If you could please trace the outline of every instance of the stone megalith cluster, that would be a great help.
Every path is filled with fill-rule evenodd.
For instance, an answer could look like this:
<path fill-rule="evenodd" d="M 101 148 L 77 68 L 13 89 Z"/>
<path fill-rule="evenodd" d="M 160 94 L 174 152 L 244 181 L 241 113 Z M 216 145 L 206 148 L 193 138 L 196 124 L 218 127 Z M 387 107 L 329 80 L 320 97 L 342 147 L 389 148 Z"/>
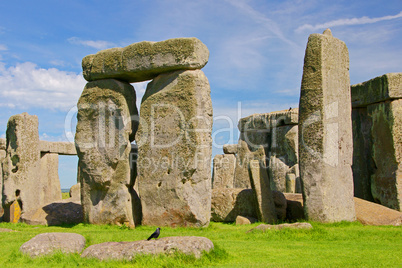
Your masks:
<path fill-rule="evenodd" d="M 344 42 L 333 37 L 331 32 L 328 28 L 323 34 L 314 34 L 310 35 L 307 45 L 304 62 L 299 111 L 299 144 L 300 174 L 302 182 L 305 214 L 307 219 L 324 222 L 347 221 L 355 221 L 355 212 L 353 196 L 353 179 L 352 168 L 353 146 L 351 112 L 351 100 L 349 70 L 349 59 L 348 50 Z"/>
<path fill-rule="evenodd" d="M 21 216 L 21 212 L 25 213 L 30 211 L 34 211 L 44 205 L 50 203 L 62 200 L 60 183 L 58 173 L 58 155 L 76 155 L 74 145 L 70 143 L 39 141 L 38 120 L 37 116 L 22 113 L 11 117 L 8 122 L 6 133 L 6 139 L 0 139 L 0 158 L 2 169 L 0 180 L 2 185 L 0 193 L 2 192 L 2 206 L 4 210 L 3 220 L 11 222 L 17 222 Z"/>
<path fill-rule="evenodd" d="M 354 141 L 353 160 L 353 166 L 354 190 L 355 196 L 370 201 L 374 201 L 390 208 L 397 210 L 402 211 L 402 99 L 402 73 L 390 73 L 353 86 L 351 87 L 352 95 L 353 143 Z"/>
<path fill-rule="evenodd" d="M 178 38 L 159 42 L 140 42 L 121 48 L 108 49 L 86 57 L 82 61 L 84 77 L 88 82 L 78 102 L 78 120 L 75 140 L 79 161 L 79 180 L 81 184 L 81 198 L 86 222 L 104 224 L 125 224 L 131 227 L 140 223 L 141 217 L 143 224 L 166 226 L 207 226 L 210 216 L 211 177 L 210 173 L 212 117 L 212 108 L 209 83 L 201 69 L 208 63 L 209 52 L 206 46 L 196 38 Z M 129 83 L 144 81 L 153 79 L 148 85 L 140 106 L 140 117 L 135 103 L 136 99 L 135 90 Z M 134 140 L 137 145 L 136 163 L 130 163 L 131 144 Z M 130 170 L 130 164 L 137 169 Z"/>

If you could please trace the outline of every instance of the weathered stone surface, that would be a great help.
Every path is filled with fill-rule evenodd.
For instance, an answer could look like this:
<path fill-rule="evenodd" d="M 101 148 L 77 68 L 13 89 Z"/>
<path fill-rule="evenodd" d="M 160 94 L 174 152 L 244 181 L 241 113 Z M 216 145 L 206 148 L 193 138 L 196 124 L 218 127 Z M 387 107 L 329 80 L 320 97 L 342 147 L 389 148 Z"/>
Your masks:
<path fill-rule="evenodd" d="M 296 191 L 296 175 L 291 173 L 287 173 L 286 176 L 286 191 L 284 192 L 291 193 L 295 193 Z"/>
<path fill-rule="evenodd" d="M 374 201 L 371 191 L 371 177 L 375 170 L 375 164 L 372 157 L 372 140 L 371 136 L 372 120 L 368 114 L 367 107 L 360 108 L 353 108 L 352 113 L 353 135 L 353 165 L 352 165 L 354 185 L 354 196 L 370 201 Z"/>
<path fill-rule="evenodd" d="M 377 77 L 365 82 L 351 86 L 351 98 L 353 107 L 364 107 L 370 104 L 381 102 L 389 100 L 398 99 L 402 98 L 402 73 L 389 73 L 384 75 Z"/>
<path fill-rule="evenodd" d="M 271 131 L 273 127 L 277 127 L 285 125 L 298 125 L 298 108 L 293 108 L 289 110 L 284 110 L 275 112 L 259 114 L 254 114 L 250 116 L 246 117 L 240 119 L 238 123 L 238 128 L 240 132 L 243 132 L 259 130 L 266 130 Z"/>
<path fill-rule="evenodd" d="M 124 224 L 134 227 L 131 195 L 133 183 L 130 177 L 130 161 L 129 156 L 131 149 L 131 143 L 134 139 L 138 124 L 138 112 L 135 104 L 136 98 L 134 89 L 130 84 L 112 79 L 108 79 L 87 83 L 78 102 L 78 118 L 75 141 L 79 161 L 78 166 L 79 181 L 81 185 L 81 197 L 85 222 L 96 224 Z"/>
<path fill-rule="evenodd" d="M 41 152 L 44 153 L 52 153 L 62 155 L 77 155 L 76 149 L 74 143 L 66 142 L 54 142 L 44 141 L 40 141 L 39 146 Z"/>
<path fill-rule="evenodd" d="M 69 193 L 69 195 L 72 200 L 76 200 L 80 202 L 81 202 L 81 185 L 82 184 L 78 183 L 74 185 L 70 188 Z"/>
<path fill-rule="evenodd" d="M 223 152 L 226 154 L 237 154 L 238 146 L 237 144 L 226 144 L 224 145 L 223 146 Z"/>
<path fill-rule="evenodd" d="M 40 194 L 42 185 L 38 176 L 40 167 L 39 133 L 38 132 L 38 120 L 37 116 L 30 115 L 26 113 L 11 116 L 7 125 L 6 137 L 7 135 L 7 153 L 3 163 L 3 204 L 5 212 L 5 221 L 9 221 L 6 215 L 10 215 L 9 209 L 15 200 L 19 200 L 22 211 L 28 211 L 36 208 L 44 204 Z"/>
<path fill-rule="evenodd" d="M 175 252 L 179 252 L 195 256 L 196 258 L 200 258 L 203 251 L 208 252 L 214 248 L 212 241 L 205 237 L 187 236 L 182 236 L 178 237 L 165 237 L 149 241 L 145 240 L 129 242 L 106 242 L 101 244 L 91 245 L 80 255 L 85 258 L 96 258 L 100 260 L 133 260 L 137 255 L 148 254 L 174 254 Z"/>
<path fill-rule="evenodd" d="M 287 201 L 285 196 L 282 192 L 278 191 L 272 191 L 272 197 L 274 202 L 277 219 L 282 220 L 284 220 L 286 217 Z"/>
<path fill-rule="evenodd" d="M 286 212 L 286 220 L 293 222 L 305 219 L 303 205 L 303 199 L 302 194 L 296 193 L 284 193 L 284 195 L 287 201 Z"/>
<path fill-rule="evenodd" d="M 5 141 L 4 143 L 2 142 L 6 140 L 4 139 L 0 139 L 0 196 L 2 200 L 3 192 L 3 172 L 2 163 L 5 158 L 6 154 L 5 147 Z M 1 222 L 4 212 L 3 206 L 2 205 L 2 201 L 0 201 L 0 222 Z M 3 146 L 4 144 L 4 148 Z M 2 149 L 3 148 L 5 149 Z"/>
<path fill-rule="evenodd" d="M 387 225 L 402 226 L 402 213 L 386 207 L 378 204 L 374 203 L 355 197 L 354 199 L 356 211 L 356 217 L 358 221 L 365 225 Z"/>
<path fill-rule="evenodd" d="M 270 157 L 269 158 L 268 171 L 270 179 L 270 184 L 272 189 L 277 191 L 286 192 L 286 176 L 289 172 L 289 167 L 282 159 L 278 158 L 274 155 Z"/>
<path fill-rule="evenodd" d="M 211 209 L 211 167 L 212 141 L 211 137 L 212 127 L 212 106 L 209 83 L 203 72 L 199 70 L 192 71 L 178 71 L 156 77 L 153 81 L 149 83 L 141 105 L 141 123 L 137 134 L 138 154 L 138 182 L 143 214 L 142 223 L 146 225 L 171 226 L 205 226 L 209 224 Z"/>
<path fill-rule="evenodd" d="M 371 178 L 371 187 L 373 199 L 385 206 L 401 211 L 402 209 L 402 115 L 402 99 L 399 100 L 389 101 L 368 106 L 368 113 L 372 120 L 371 132 L 372 142 L 372 157 L 375 163 L 376 168 Z"/>
<path fill-rule="evenodd" d="M 217 222 L 234 222 L 239 215 L 247 217 L 257 218 L 256 206 L 254 194 L 253 189 L 232 188 L 234 189 L 212 189 L 211 212 L 211 220 Z"/>
<path fill-rule="evenodd" d="M 300 222 L 295 223 L 288 223 L 276 225 L 262 224 L 246 232 L 248 233 L 257 230 L 263 231 L 263 232 L 267 230 L 280 230 L 285 228 L 294 229 L 311 229 L 313 228 L 311 224 L 306 222 Z"/>
<path fill-rule="evenodd" d="M 6 148 L 6 139 L 4 138 L 0 138 L 0 150 L 4 150 L 5 152 Z"/>
<path fill-rule="evenodd" d="M 234 177 L 235 171 L 236 161 L 236 157 L 232 154 L 225 154 L 223 155 L 215 155 L 213 162 L 213 175 L 212 179 L 213 183 L 213 188 L 233 188 Z"/>
<path fill-rule="evenodd" d="M 83 214 L 83 210 L 80 202 L 70 198 L 60 201 L 47 204 L 40 208 L 26 212 L 22 215 L 20 221 L 32 225 L 43 225 L 54 226 L 66 224 L 75 224 L 82 223 L 84 219 Z"/>
<path fill-rule="evenodd" d="M 61 188 L 60 183 L 58 172 L 58 154 L 52 153 L 41 153 L 40 166 L 40 172 L 39 177 L 42 182 L 42 186 L 39 192 L 34 193 L 40 195 L 40 199 L 44 203 L 49 203 L 62 200 Z"/>
<path fill-rule="evenodd" d="M 36 236 L 25 243 L 20 247 L 20 251 L 24 254 L 27 254 L 32 257 L 36 257 L 54 253 L 58 251 L 61 251 L 65 253 L 80 253 L 84 249 L 86 240 L 83 236 L 75 233 L 43 233 Z"/>
<path fill-rule="evenodd" d="M 262 162 L 266 161 L 265 151 L 263 146 L 261 145 L 256 148 L 250 148 L 246 141 L 239 139 L 238 152 L 236 156 L 236 162 L 234 182 L 234 188 L 251 188 L 250 178 L 249 171 L 249 164 L 251 160 L 258 160 Z"/>
<path fill-rule="evenodd" d="M 305 213 L 308 219 L 322 222 L 351 221 L 355 220 L 355 214 L 353 198 L 352 156 L 353 150 L 349 69 L 349 62 L 348 51 L 345 43 L 333 37 L 329 30 L 322 34 L 314 34 L 310 35 L 306 50 L 304 62 L 299 111 L 299 146 L 300 174 L 303 186 Z"/>
<path fill-rule="evenodd" d="M 84 58 L 82 62 L 83 72 L 84 78 L 88 81 L 113 78 L 133 83 L 152 79 L 163 73 L 181 70 L 190 70 L 201 69 L 207 64 L 209 56 L 209 52 L 206 46 L 197 38 L 176 38 L 158 42 L 143 42 L 135 43 L 123 48 L 114 48 L 100 51 L 93 55 L 89 55 Z"/>
<path fill-rule="evenodd" d="M 257 213 L 259 221 L 267 223 L 275 223 L 277 220 L 275 206 L 271 190 L 269 183 L 269 179 L 266 170 L 265 164 L 257 160 L 251 160 L 250 163 L 251 183 L 255 198 L 257 206 Z"/>
<path fill-rule="evenodd" d="M 250 217 L 244 217 L 239 215 L 239 216 L 236 217 L 236 222 L 235 220 L 236 225 L 246 225 L 254 223 L 258 221 L 257 219 Z"/>

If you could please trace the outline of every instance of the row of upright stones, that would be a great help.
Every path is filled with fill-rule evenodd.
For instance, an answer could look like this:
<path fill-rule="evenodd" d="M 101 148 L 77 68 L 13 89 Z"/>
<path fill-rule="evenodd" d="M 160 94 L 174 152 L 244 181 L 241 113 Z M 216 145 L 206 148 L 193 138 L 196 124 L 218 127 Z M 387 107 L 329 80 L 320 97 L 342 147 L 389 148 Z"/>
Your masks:
<path fill-rule="evenodd" d="M 245 195 L 247 187 L 252 189 L 257 211 L 253 212 L 246 209 L 239 212 L 245 214 L 255 213 L 259 220 L 270 223 L 275 221 L 275 217 L 268 217 L 273 210 L 271 190 L 292 193 L 303 193 L 305 217 L 310 220 L 329 222 L 346 220 L 353 221 L 355 217 L 353 194 L 352 157 L 353 151 L 348 50 L 345 43 L 333 37 L 329 29 L 322 34 L 310 34 L 305 56 L 299 109 L 297 108 L 265 114 L 256 114 L 240 119 L 238 126 L 240 133 L 238 145 L 225 145 L 223 149 L 225 154 L 216 156 L 214 160 L 213 193 L 215 200 L 221 199 L 229 191 L 222 188 L 240 189 L 233 193 L 241 200 L 240 192 Z"/>
<path fill-rule="evenodd" d="M 208 80 L 201 70 L 208 62 L 209 52 L 206 46 L 196 38 L 179 38 L 158 42 L 140 42 L 121 48 L 107 49 L 84 58 L 82 63 L 84 78 L 88 81 L 78 102 L 77 128 L 75 140 L 79 160 L 78 175 L 81 186 L 81 198 L 85 222 L 99 224 L 124 224 L 132 227 L 140 223 L 161 226 L 207 226 L 210 220 L 211 184 L 210 162 L 211 158 L 212 105 Z M 150 80 L 140 106 L 140 115 L 138 115 L 135 90 L 130 83 Z"/>
<path fill-rule="evenodd" d="M 305 217 L 311 220 L 330 222 L 345 220 L 352 221 L 355 217 L 353 196 L 378 203 L 397 210 L 401 210 L 401 178 L 400 173 L 402 161 L 400 141 L 402 125 L 400 113 L 402 93 L 402 73 L 387 74 L 357 85 L 349 86 L 349 61 L 347 47 L 343 42 L 333 37 L 329 29 L 322 34 L 311 34 L 307 45 L 303 73 L 300 101 L 300 107 L 282 111 L 263 114 L 256 114 L 240 119 L 238 126 L 240 133 L 238 145 L 223 145 L 224 154 L 215 156 L 214 160 L 212 214 L 217 220 L 230 221 L 237 215 L 257 217 L 263 221 L 270 222 L 262 216 L 269 213 L 270 206 L 260 206 L 264 198 L 269 205 L 272 194 L 269 190 L 261 191 L 269 182 L 271 190 L 290 193 L 303 193 Z M 222 202 L 231 203 L 232 210 L 222 210 Z M 255 205 L 257 211 L 250 208 Z"/>

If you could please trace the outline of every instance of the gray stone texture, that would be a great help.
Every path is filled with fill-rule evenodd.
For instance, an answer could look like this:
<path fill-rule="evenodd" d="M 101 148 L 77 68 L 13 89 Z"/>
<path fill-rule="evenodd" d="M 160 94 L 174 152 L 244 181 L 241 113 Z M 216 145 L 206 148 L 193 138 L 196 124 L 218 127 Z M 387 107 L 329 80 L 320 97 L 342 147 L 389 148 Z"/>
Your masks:
<path fill-rule="evenodd" d="M 238 145 L 236 144 L 226 144 L 224 145 L 223 146 L 223 150 L 224 154 L 237 154 Z"/>
<path fill-rule="evenodd" d="M 62 200 L 62 196 L 60 182 L 58 172 L 58 165 L 59 161 L 58 154 L 52 153 L 41 153 L 39 178 L 42 186 L 40 190 L 41 191 L 34 193 L 39 195 L 43 203 L 49 203 L 54 201 L 58 201 Z"/>
<path fill-rule="evenodd" d="M 348 50 L 345 43 L 333 37 L 329 29 L 322 34 L 314 34 L 310 35 L 305 54 L 299 110 L 299 145 L 300 175 L 302 181 L 305 213 L 308 220 L 324 222 L 351 221 L 355 220 L 355 212 L 353 198 L 353 178 L 351 170 L 353 149 L 351 111 L 351 106 Z"/>
<path fill-rule="evenodd" d="M 211 159 L 212 141 L 211 137 L 212 127 L 212 106 L 209 83 L 203 72 L 199 70 L 179 71 L 160 75 L 148 84 L 141 106 L 141 121 L 136 139 L 138 146 L 138 184 L 143 214 L 142 221 L 143 225 L 172 226 L 205 226 L 209 224 L 211 209 Z"/>
<path fill-rule="evenodd" d="M 402 118 L 401 113 L 402 82 L 402 73 L 389 73 L 381 76 L 351 87 L 352 92 L 353 118 L 353 137 L 354 143 L 353 166 L 353 173 L 355 190 L 355 196 L 370 201 L 374 201 L 393 209 L 402 210 L 402 178 L 401 173 L 402 167 L 401 160 L 402 150 L 400 144 Z"/>
<path fill-rule="evenodd" d="M 213 174 L 212 179 L 213 185 L 212 183 L 213 188 L 233 188 L 234 174 L 235 173 L 236 159 L 235 155 L 231 154 L 225 154 L 221 155 L 215 155 L 213 162 Z"/>
<path fill-rule="evenodd" d="M 352 102 L 352 107 L 365 107 L 371 104 L 385 101 L 389 100 L 398 99 L 402 98 L 402 73 L 388 73 L 365 82 L 351 86 Z"/>
<path fill-rule="evenodd" d="M 81 255 L 84 258 L 96 258 L 103 261 L 112 260 L 125 260 L 130 261 L 135 259 L 137 255 L 148 254 L 156 255 L 161 254 L 165 254 L 169 255 L 178 252 L 190 255 L 194 255 L 196 258 L 200 258 L 203 252 L 208 252 L 214 248 L 212 241 L 205 237 L 187 236 L 180 236 L 178 237 L 165 237 L 149 241 L 145 240 L 128 242 L 108 242 L 92 245 L 85 249 Z"/>
<path fill-rule="evenodd" d="M 84 212 L 84 222 L 95 224 L 123 224 L 134 228 L 132 199 L 133 183 L 130 176 L 130 161 L 129 156 L 131 149 L 131 143 L 134 139 L 138 124 L 138 112 L 135 104 L 136 98 L 134 87 L 127 83 L 112 79 L 107 79 L 87 83 L 78 102 L 78 110 L 75 142 L 79 160 L 78 167 L 79 181 L 81 185 L 81 199 Z"/>
<path fill-rule="evenodd" d="M 12 116 L 8 121 L 6 134 L 7 138 L 7 151 L 6 156 L 3 162 L 3 205 L 5 212 L 5 221 L 9 221 L 6 215 L 10 215 L 9 210 L 14 201 L 19 200 L 22 211 L 28 211 L 40 207 L 44 202 L 41 192 L 43 186 L 38 175 L 40 171 L 40 155 L 39 144 L 38 121 L 37 116 L 30 115 L 26 113 Z"/>
<path fill-rule="evenodd" d="M 93 55 L 86 56 L 82 61 L 82 65 L 84 78 L 88 81 L 92 81 L 102 79 L 117 79 L 131 83 L 149 80 L 154 78 L 163 73 L 181 70 L 188 70 L 201 69 L 207 64 L 209 56 L 209 52 L 207 48 L 201 41 L 196 38 L 176 38 L 158 42 L 150 42 L 146 41 L 135 43 L 123 48 L 113 48 L 100 51 Z"/>
<path fill-rule="evenodd" d="M 258 160 L 251 160 L 250 163 L 251 183 L 255 198 L 255 202 L 257 205 L 257 213 L 259 221 L 266 223 L 276 223 L 277 220 L 275 206 L 266 169 L 265 164 Z"/>
<path fill-rule="evenodd" d="M 247 166 L 250 160 L 260 160 L 264 159 L 270 179 L 271 188 L 275 190 L 286 191 L 286 175 L 291 172 L 291 167 L 298 163 L 298 128 L 297 124 L 298 120 L 298 108 L 292 108 L 287 110 L 262 114 L 256 114 L 240 119 L 238 125 L 240 133 L 237 155 L 237 164 L 235 174 L 235 187 L 250 187 Z"/>
<path fill-rule="evenodd" d="M 237 216 L 241 216 L 248 217 L 257 218 L 257 214 L 256 207 L 254 191 L 251 189 L 234 188 L 232 189 L 225 188 L 223 189 L 212 189 L 211 212 L 211 220 L 215 222 L 234 222 Z"/>
<path fill-rule="evenodd" d="M 81 200 L 81 185 L 82 184 L 78 183 L 74 185 L 70 188 L 69 193 L 69 195 L 72 200 L 76 200 L 80 202 Z"/>
<path fill-rule="evenodd" d="M 37 235 L 21 246 L 19 250 L 24 254 L 26 254 L 33 258 L 41 256 L 55 253 L 59 251 L 66 253 L 80 253 L 84 249 L 86 241 L 83 236 L 75 233 L 43 233 Z"/>
<path fill-rule="evenodd" d="M 31 225 L 41 225 L 54 226 L 67 224 L 69 225 L 82 223 L 84 218 L 83 215 L 83 210 L 80 201 L 69 198 L 56 202 L 48 203 L 37 209 L 26 212 L 21 215 L 20 222 L 22 222 Z"/>
<path fill-rule="evenodd" d="M 375 163 L 376 168 L 371 177 L 371 189 L 374 200 L 387 207 L 401 211 L 402 209 L 402 99 L 390 101 L 374 104 L 368 106 L 368 113 L 372 120 L 371 134 L 372 138 L 372 157 Z"/>
<path fill-rule="evenodd" d="M 66 142 L 54 142 L 44 141 L 40 141 L 39 145 L 41 153 L 53 153 L 61 155 L 77 155 L 76 149 L 74 143 Z"/>

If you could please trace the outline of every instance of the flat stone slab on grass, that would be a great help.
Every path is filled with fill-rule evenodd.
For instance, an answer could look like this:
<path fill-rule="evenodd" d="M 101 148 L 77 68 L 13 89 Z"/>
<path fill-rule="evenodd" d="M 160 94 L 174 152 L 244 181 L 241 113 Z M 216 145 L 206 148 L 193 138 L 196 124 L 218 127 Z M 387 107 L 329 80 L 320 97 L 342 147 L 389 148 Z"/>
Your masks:
<path fill-rule="evenodd" d="M 355 197 L 354 199 L 356 211 L 356 216 L 358 221 L 364 225 L 375 225 L 373 226 L 385 225 L 402 226 L 402 213 L 398 211 L 388 208 L 384 206 Z"/>
<path fill-rule="evenodd" d="M 75 233 L 43 233 L 36 236 L 21 246 L 20 250 L 22 253 L 30 255 L 31 257 L 35 257 L 54 253 L 58 251 L 65 253 L 80 253 L 84 249 L 86 241 L 83 236 Z"/>
<path fill-rule="evenodd" d="M 16 232 L 14 230 L 6 228 L 0 228 L 0 232 Z"/>
<path fill-rule="evenodd" d="M 262 224 L 248 231 L 247 233 L 251 232 L 255 230 L 259 230 L 264 231 L 273 229 L 274 230 L 280 230 L 285 228 L 296 229 L 311 229 L 313 228 L 311 224 L 310 223 L 302 222 L 296 222 L 298 223 L 294 223 L 288 224 L 288 223 L 276 225 Z"/>
<path fill-rule="evenodd" d="M 100 260 L 107 260 L 111 259 L 116 260 L 132 260 L 137 254 L 171 254 L 175 252 L 181 252 L 187 254 L 192 254 L 197 258 L 201 257 L 202 252 L 204 251 L 208 252 L 214 248 L 212 241 L 205 237 L 185 236 L 179 237 L 166 237 L 149 241 L 145 240 L 129 242 L 107 242 L 90 246 L 82 253 L 81 257 L 88 258 L 96 258 Z"/>

